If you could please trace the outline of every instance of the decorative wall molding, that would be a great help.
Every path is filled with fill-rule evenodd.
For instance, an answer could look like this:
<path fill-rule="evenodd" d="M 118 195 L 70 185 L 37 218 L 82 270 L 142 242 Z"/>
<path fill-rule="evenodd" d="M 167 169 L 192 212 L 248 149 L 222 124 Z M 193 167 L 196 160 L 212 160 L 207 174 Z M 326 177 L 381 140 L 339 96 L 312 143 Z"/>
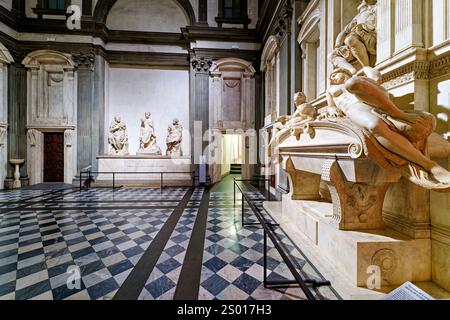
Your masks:
<path fill-rule="evenodd" d="M 446 55 L 439 58 L 435 60 L 430 63 L 430 79 L 438 78 L 439 77 L 450 74 L 450 53 Z"/>
<path fill-rule="evenodd" d="M 428 222 L 418 223 L 420 222 L 414 222 L 399 216 L 400 215 L 384 210 L 383 213 L 383 218 L 388 226 L 395 230 L 407 235 L 415 239 L 429 239 L 431 232 L 431 224 Z"/>
<path fill-rule="evenodd" d="M 386 89 L 390 89 L 413 82 L 417 80 L 429 80 L 450 74 L 450 53 L 431 61 L 417 61 L 411 62 L 400 67 L 383 75 L 382 80 L 383 85 Z"/>
<path fill-rule="evenodd" d="M 78 35 L 100 37 L 105 44 L 110 42 L 137 44 L 174 45 L 182 47 L 189 47 L 189 43 L 198 40 L 231 41 L 236 42 L 257 42 L 257 34 L 255 29 L 222 28 L 210 27 L 195 21 L 195 13 L 189 1 L 190 0 L 177 0 L 188 14 L 191 23 L 179 33 L 169 33 L 130 31 L 110 30 L 106 27 L 106 17 L 113 4 L 117 0 L 101 0 L 97 2 L 94 14 L 95 18 L 85 15 L 82 17 L 80 30 L 68 30 L 64 19 L 46 19 L 28 18 L 14 11 L 9 11 L 0 5 L 0 21 L 17 32 L 34 33 L 42 33 L 60 35 Z"/>
<path fill-rule="evenodd" d="M 450 246 L 450 226 L 435 224 L 433 224 L 431 228 L 431 233 L 433 241 L 434 240 Z"/>

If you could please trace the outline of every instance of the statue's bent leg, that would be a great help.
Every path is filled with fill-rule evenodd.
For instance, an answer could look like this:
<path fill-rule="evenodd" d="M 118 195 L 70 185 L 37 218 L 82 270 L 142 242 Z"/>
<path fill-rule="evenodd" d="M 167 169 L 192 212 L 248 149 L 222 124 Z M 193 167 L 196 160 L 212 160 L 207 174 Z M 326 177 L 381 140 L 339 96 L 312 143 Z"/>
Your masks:
<path fill-rule="evenodd" d="M 368 52 L 366 47 L 364 43 L 360 40 L 358 36 L 352 35 L 350 35 L 350 36 L 346 38 L 345 43 L 351 50 L 353 55 L 360 63 L 363 67 L 370 66 L 370 60 Z"/>
<path fill-rule="evenodd" d="M 440 166 L 435 162 L 431 160 L 414 147 L 410 141 L 403 136 L 391 130 L 386 124 L 381 121 L 378 124 L 373 130 L 373 132 L 377 138 L 378 141 L 387 149 L 411 162 L 420 166 L 433 175 L 435 179 L 444 184 L 450 184 L 450 172 Z"/>
<path fill-rule="evenodd" d="M 391 129 L 387 124 L 371 111 L 371 107 L 365 104 L 359 103 L 352 105 L 351 109 L 346 112 L 347 116 L 357 125 L 366 129 L 372 133 L 380 144 L 388 150 L 396 154 L 410 162 L 421 167 L 433 175 L 435 179 L 444 184 L 450 184 L 450 172 L 449 172 L 427 157 L 412 144 L 407 138 Z"/>

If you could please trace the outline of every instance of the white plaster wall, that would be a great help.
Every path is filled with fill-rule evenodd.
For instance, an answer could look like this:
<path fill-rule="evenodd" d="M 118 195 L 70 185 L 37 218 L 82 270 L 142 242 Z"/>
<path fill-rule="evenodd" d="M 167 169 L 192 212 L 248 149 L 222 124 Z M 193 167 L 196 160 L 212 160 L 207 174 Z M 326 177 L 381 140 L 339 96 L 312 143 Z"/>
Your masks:
<path fill-rule="evenodd" d="M 9 10 L 13 9 L 12 8 L 12 0 L 0 0 L 0 5 L 4 7 Z"/>
<path fill-rule="evenodd" d="M 110 66 L 109 73 L 109 87 L 108 102 L 109 106 L 107 114 L 108 127 L 115 115 L 121 116 L 128 128 L 130 154 L 134 155 L 139 148 L 140 119 L 144 117 L 145 112 L 151 112 L 155 127 L 158 144 L 165 155 L 166 149 L 167 128 L 175 117 L 179 119 L 184 128 L 183 151 L 184 156 L 188 156 L 190 152 L 189 123 L 189 70 L 134 69 L 130 68 L 115 68 Z"/>
<path fill-rule="evenodd" d="M 184 11 L 179 4 L 172 0 L 135 0 L 131 1 L 127 0 L 118 0 L 112 8 L 108 16 L 106 26 L 112 30 L 129 30 L 136 31 L 159 32 L 169 32 L 180 33 L 180 28 L 189 25 L 189 21 Z"/>

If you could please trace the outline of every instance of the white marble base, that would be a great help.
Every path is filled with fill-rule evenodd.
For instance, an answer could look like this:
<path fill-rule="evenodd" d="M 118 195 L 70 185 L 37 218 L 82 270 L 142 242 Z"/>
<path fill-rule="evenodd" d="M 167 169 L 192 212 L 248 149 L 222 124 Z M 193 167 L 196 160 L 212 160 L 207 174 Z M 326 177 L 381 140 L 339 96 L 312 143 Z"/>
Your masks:
<path fill-rule="evenodd" d="M 407 281 L 418 282 L 427 282 L 431 280 L 431 241 L 427 239 L 421 239 L 413 240 L 391 230 L 358 232 L 352 231 L 342 231 L 329 224 L 327 216 L 332 214 L 332 204 L 308 201 L 294 201 L 284 199 L 284 202 L 268 202 L 264 204 L 265 208 L 282 227 L 325 277 L 332 282 L 335 288 L 344 299 L 379 299 L 383 297 L 383 292 L 388 292 Z M 381 263 L 382 269 L 382 287 L 379 291 L 367 290 L 367 280 L 370 275 L 366 272 L 368 267 L 375 264 L 375 262 Z"/>
<path fill-rule="evenodd" d="M 104 172 L 96 177 L 96 184 L 103 184 L 112 183 L 113 175 L 110 173 L 115 172 L 115 181 L 124 186 L 159 186 L 161 177 L 160 172 L 164 172 L 164 186 L 192 186 L 191 167 L 191 158 L 172 158 L 160 156 L 101 156 L 97 158 L 99 162 L 99 172 Z M 154 172 L 159 174 L 150 174 L 150 172 Z M 137 174 L 139 173 L 147 173 L 145 174 Z"/>

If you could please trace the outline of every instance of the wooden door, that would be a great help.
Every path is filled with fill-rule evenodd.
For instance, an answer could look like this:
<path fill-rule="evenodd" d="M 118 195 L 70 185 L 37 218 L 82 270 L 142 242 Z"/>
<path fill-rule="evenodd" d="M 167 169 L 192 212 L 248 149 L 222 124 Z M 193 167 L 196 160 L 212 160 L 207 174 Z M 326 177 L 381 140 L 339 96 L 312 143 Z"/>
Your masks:
<path fill-rule="evenodd" d="M 64 182 L 64 133 L 44 133 L 44 182 L 52 183 L 59 182 Z"/>

